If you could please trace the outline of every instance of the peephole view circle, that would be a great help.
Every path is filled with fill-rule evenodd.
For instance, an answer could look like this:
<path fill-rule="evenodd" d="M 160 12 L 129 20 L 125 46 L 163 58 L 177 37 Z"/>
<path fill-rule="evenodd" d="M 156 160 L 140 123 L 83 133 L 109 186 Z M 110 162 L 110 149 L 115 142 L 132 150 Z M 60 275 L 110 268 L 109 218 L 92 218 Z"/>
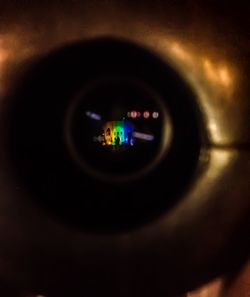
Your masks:
<path fill-rule="evenodd" d="M 66 140 L 70 153 L 77 164 L 84 170 L 90 174 L 102 179 L 123 180 L 140 177 L 141 175 L 145 174 L 157 164 L 165 153 L 171 140 L 171 121 L 166 108 L 157 93 L 142 83 L 135 80 L 117 79 L 104 79 L 96 82 L 89 85 L 80 92 L 72 101 L 69 106 L 66 121 Z"/>

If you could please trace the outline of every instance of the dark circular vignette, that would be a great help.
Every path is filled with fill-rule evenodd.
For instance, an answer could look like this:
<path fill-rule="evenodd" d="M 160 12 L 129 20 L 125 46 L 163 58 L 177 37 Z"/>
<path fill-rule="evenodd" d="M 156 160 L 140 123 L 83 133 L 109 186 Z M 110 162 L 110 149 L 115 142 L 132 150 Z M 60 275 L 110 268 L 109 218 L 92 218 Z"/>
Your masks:
<path fill-rule="evenodd" d="M 81 168 L 94 176 L 106 182 L 115 183 L 119 182 L 123 183 L 141 178 L 149 172 L 165 157 L 171 144 L 173 131 L 172 127 L 171 118 L 159 94 L 140 81 L 133 77 L 127 78 L 122 77 L 118 78 L 114 77 L 110 77 L 99 80 L 84 88 L 69 105 L 65 120 L 65 139 L 69 152 Z M 130 133 L 138 133 L 145 137 L 154 137 L 149 141 L 144 141 L 132 136 L 129 142 L 125 140 L 126 134 L 123 130 L 123 145 L 117 146 L 114 142 L 115 124 L 132 129 Z M 128 116 L 129 110 L 134 110 L 137 109 L 141 110 L 138 117 L 132 118 Z M 106 133 L 103 129 L 108 125 L 114 130 L 112 134 L 106 141 Z M 93 135 L 101 132 L 99 131 L 103 130 L 103 136 L 99 135 L 102 139 L 101 144 L 97 141 L 93 141 Z M 100 118 L 94 121 L 86 117 L 90 110 L 99 112 L 97 114 L 92 112 L 92 116 Z M 151 110 L 151 117 L 144 119 L 143 110 Z M 160 116 L 157 120 L 153 118 L 153 111 L 157 111 Z M 114 137 L 112 145 L 110 138 Z M 151 134 L 141 133 L 146 132 Z"/>
<path fill-rule="evenodd" d="M 71 44 L 54 51 L 47 56 L 40 58 L 28 71 L 11 96 L 8 107 L 10 116 L 8 125 L 9 129 L 9 151 L 17 174 L 27 187 L 34 195 L 34 199 L 53 214 L 68 223 L 87 231 L 102 232 L 109 232 L 126 230 L 143 225 L 165 212 L 179 200 L 192 182 L 195 176 L 198 166 L 199 156 L 203 145 L 202 124 L 202 118 L 197 105 L 195 96 L 191 89 L 172 68 L 148 50 L 123 40 L 108 38 L 103 38 Z M 88 84 L 97 79 L 110 76 L 122 77 L 135 77 L 159 93 L 167 105 L 171 117 L 174 132 L 172 142 L 167 153 L 161 162 L 143 178 L 123 184 L 119 183 L 110 184 L 96 179 L 85 173 L 75 165 L 65 145 L 64 136 L 64 121 L 69 101 L 82 89 Z"/>

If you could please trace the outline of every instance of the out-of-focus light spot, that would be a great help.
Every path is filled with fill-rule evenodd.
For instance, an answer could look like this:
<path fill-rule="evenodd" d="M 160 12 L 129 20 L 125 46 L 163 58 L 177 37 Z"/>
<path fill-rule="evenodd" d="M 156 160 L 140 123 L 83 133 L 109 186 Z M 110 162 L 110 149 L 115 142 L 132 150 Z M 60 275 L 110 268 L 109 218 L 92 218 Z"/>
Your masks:
<path fill-rule="evenodd" d="M 129 117 L 131 117 L 131 112 L 127 112 L 127 117 L 131 118 Z"/>
<path fill-rule="evenodd" d="M 136 111 L 132 111 L 131 113 L 131 117 L 134 118 L 138 117 L 137 116 L 137 112 Z"/>
<path fill-rule="evenodd" d="M 133 134 L 135 138 L 136 138 L 148 141 L 152 141 L 154 140 L 154 136 L 152 135 L 138 132 L 134 132 Z"/>
<path fill-rule="evenodd" d="M 204 287 L 199 288 L 192 292 L 187 293 L 187 297 L 219 297 L 221 294 L 221 289 L 223 285 L 223 280 L 221 279 L 216 279 L 216 280 L 203 286 Z"/>
<path fill-rule="evenodd" d="M 209 129 L 211 134 L 215 139 L 219 139 L 220 137 L 220 128 L 217 123 L 211 120 L 211 121 L 208 126 Z"/>
<path fill-rule="evenodd" d="M 228 69 L 224 67 L 223 69 L 222 67 L 219 71 L 219 76 L 222 83 L 227 87 L 231 84 L 231 79 Z"/>
<path fill-rule="evenodd" d="M 137 112 L 137 117 L 140 118 L 141 117 L 141 113 L 139 112 Z"/>
<path fill-rule="evenodd" d="M 177 40 L 172 40 L 164 39 L 166 40 L 160 44 L 163 44 L 165 50 L 171 60 L 178 69 L 195 88 L 200 88 L 200 85 L 206 91 L 208 90 L 214 92 L 213 95 L 218 96 L 216 95 L 222 96 L 219 98 L 231 98 L 232 93 L 236 76 L 233 69 L 227 61 L 223 60 L 218 60 L 220 61 L 213 60 L 213 55 L 209 56 L 209 51 L 207 56 L 204 57 L 200 52 L 200 48 L 192 44 L 187 44 Z M 224 91 L 224 94 L 220 93 Z"/>
<path fill-rule="evenodd" d="M 146 120 L 147 119 L 150 117 L 150 113 L 148 111 L 144 111 L 143 116 Z"/>
<path fill-rule="evenodd" d="M 232 77 L 227 67 L 221 67 L 221 65 L 218 65 L 218 66 L 212 63 L 209 59 L 205 58 L 203 61 L 203 65 L 205 74 L 208 79 L 213 82 L 216 83 L 220 84 L 225 87 L 229 87 L 230 86 L 232 81 Z"/>
<path fill-rule="evenodd" d="M 8 49 L 8 43 L 10 42 L 10 38 L 11 37 L 3 35 L 5 36 L 0 36 L 0 62 L 1 64 L 5 62 L 9 58 L 10 52 Z"/>
<path fill-rule="evenodd" d="M 95 113 L 88 111 L 86 112 L 86 116 L 87 116 L 92 119 L 95 120 L 100 121 L 101 120 L 101 116 Z"/>
<path fill-rule="evenodd" d="M 216 75 L 211 63 L 206 57 L 203 62 L 205 72 L 206 76 L 213 80 L 216 79 Z"/>
<path fill-rule="evenodd" d="M 134 144 L 133 133 L 133 128 L 131 124 L 127 121 L 111 121 L 104 124 L 103 128 L 104 132 L 103 136 L 101 140 L 103 145 L 104 142 L 106 144 L 105 145 L 118 147 L 123 145 L 126 146 L 132 145 Z"/>
<path fill-rule="evenodd" d="M 170 47 L 170 51 L 179 59 L 186 62 L 190 62 L 192 61 L 192 57 L 189 52 L 182 47 L 179 43 L 175 42 L 173 42 Z"/>
<path fill-rule="evenodd" d="M 157 112 L 153 112 L 152 116 L 155 120 L 156 119 L 159 117 L 159 113 Z"/>
<path fill-rule="evenodd" d="M 219 128 L 217 124 L 215 123 L 211 123 L 209 124 L 209 128 L 213 133 L 217 133 L 218 132 L 218 128 Z"/>
<path fill-rule="evenodd" d="M 2 39 L 0 35 L 0 81 L 3 77 L 3 73 L 4 67 L 9 58 L 10 54 L 11 53 L 7 50 L 6 46 L 6 43 L 3 38 Z"/>
<path fill-rule="evenodd" d="M 0 47 L 0 62 L 1 64 L 5 62 L 6 61 L 8 57 L 8 53 L 7 50 L 4 49 Z M 0 45 L 1 47 L 1 42 Z"/>
<path fill-rule="evenodd" d="M 221 150 L 213 152 L 213 155 L 210 156 L 211 167 L 209 171 L 207 172 L 207 176 L 211 179 L 215 180 L 216 179 L 220 176 L 223 171 L 232 161 L 235 157 L 237 153 L 233 152 L 228 152 L 224 150 Z"/>

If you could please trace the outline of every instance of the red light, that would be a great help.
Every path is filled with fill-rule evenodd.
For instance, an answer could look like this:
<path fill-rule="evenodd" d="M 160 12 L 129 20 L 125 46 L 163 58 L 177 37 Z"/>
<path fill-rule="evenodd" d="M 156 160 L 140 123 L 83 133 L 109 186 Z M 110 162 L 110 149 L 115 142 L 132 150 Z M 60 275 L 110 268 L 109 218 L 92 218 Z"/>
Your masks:
<path fill-rule="evenodd" d="M 146 120 L 147 119 L 150 117 L 150 113 L 148 111 L 144 111 L 143 116 Z"/>
<path fill-rule="evenodd" d="M 136 111 L 132 111 L 131 113 L 131 117 L 134 118 L 138 117 L 137 116 L 137 112 Z"/>

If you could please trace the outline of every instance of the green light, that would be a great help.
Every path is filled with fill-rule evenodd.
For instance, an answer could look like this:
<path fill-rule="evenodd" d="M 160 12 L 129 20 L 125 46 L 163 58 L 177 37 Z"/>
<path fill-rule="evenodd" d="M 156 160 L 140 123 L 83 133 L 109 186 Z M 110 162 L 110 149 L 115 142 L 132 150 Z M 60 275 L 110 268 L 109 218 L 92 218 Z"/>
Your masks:
<path fill-rule="evenodd" d="M 133 133 L 132 126 L 129 122 L 125 121 L 110 121 L 105 124 L 103 128 L 104 130 L 104 141 L 105 139 L 104 145 L 116 146 L 127 145 L 133 145 Z"/>

